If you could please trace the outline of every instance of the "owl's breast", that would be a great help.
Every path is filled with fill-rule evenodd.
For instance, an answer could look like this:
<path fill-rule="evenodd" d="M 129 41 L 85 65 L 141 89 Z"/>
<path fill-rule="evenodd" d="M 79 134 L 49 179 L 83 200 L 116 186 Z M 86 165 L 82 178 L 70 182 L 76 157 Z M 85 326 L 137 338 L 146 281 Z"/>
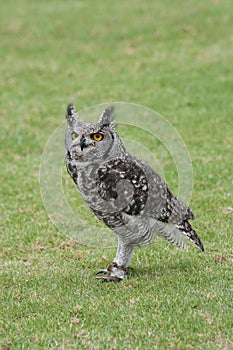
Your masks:
<path fill-rule="evenodd" d="M 93 201 L 93 196 L 94 196 L 98 195 L 98 191 L 96 186 L 96 182 L 97 170 L 93 167 L 86 167 L 77 171 L 77 179 L 76 183 L 77 187 L 84 199 L 84 200 L 89 202 Z"/>
<path fill-rule="evenodd" d="M 69 168 L 73 175 L 72 177 L 76 184 L 83 198 L 90 208 L 97 216 L 101 220 L 108 226 L 114 230 L 119 228 L 129 224 L 133 227 L 137 227 L 142 218 L 145 214 L 144 213 L 148 199 L 148 180 L 144 171 L 132 157 L 126 157 L 122 159 L 114 159 L 102 164 L 93 164 L 86 167 L 78 167 L 74 170 L 70 165 Z"/>

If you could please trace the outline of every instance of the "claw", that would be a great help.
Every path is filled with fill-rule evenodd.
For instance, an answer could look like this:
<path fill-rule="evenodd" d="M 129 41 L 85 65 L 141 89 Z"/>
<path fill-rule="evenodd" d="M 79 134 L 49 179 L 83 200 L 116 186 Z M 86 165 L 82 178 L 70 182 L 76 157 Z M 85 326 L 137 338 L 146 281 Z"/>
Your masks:
<path fill-rule="evenodd" d="M 120 282 L 122 279 L 115 276 L 107 275 L 109 276 L 97 276 L 96 279 L 99 279 L 106 282 Z"/>
<path fill-rule="evenodd" d="M 110 282 L 118 282 L 125 278 L 127 275 L 127 271 L 126 273 L 127 268 L 124 265 L 118 266 L 116 262 L 114 262 L 108 266 L 107 269 L 103 269 L 97 272 L 96 275 L 102 274 L 102 276 L 96 276 L 96 279 L 99 279 L 103 281 Z"/>
<path fill-rule="evenodd" d="M 96 275 L 101 274 L 107 274 L 110 272 L 106 269 L 101 269 L 103 270 L 99 270 L 96 274 Z"/>

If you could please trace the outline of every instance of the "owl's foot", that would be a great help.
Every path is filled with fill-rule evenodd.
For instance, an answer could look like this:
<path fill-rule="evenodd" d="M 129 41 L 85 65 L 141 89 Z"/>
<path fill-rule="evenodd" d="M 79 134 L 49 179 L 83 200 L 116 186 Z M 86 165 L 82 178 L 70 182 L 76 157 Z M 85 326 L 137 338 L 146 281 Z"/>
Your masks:
<path fill-rule="evenodd" d="M 109 265 L 107 269 L 101 270 L 96 273 L 96 275 L 100 274 L 104 274 L 101 276 L 97 276 L 96 279 L 100 279 L 107 282 L 119 282 L 125 278 L 127 274 L 127 269 L 124 265 L 120 266 L 119 266 L 114 262 L 110 265 Z"/>

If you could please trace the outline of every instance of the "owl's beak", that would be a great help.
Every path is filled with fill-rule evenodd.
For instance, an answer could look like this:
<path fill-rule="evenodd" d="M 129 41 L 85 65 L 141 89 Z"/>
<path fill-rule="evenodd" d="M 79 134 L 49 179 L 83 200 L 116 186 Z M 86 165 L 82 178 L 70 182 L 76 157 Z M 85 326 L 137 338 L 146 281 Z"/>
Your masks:
<path fill-rule="evenodd" d="M 81 139 L 80 140 L 80 146 L 82 152 L 84 148 L 87 147 L 86 140 L 84 136 L 82 135 Z"/>

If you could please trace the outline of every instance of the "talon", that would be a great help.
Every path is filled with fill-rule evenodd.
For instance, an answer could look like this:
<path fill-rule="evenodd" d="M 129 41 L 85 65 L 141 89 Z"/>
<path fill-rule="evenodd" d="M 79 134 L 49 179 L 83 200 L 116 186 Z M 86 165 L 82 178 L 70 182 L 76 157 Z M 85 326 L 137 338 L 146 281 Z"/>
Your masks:
<path fill-rule="evenodd" d="M 103 281 L 104 282 L 120 282 L 122 279 L 115 276 L 114 276 L 108 275 L 110 276 L 97 276 L 96 279 L 99 279 Z"/>
<path fill-rule="evenodd" d="M 118 282 L 122 280 L 126 277 L 127 277 L 127 269 L 124 265 L 118 266 L 116 262 L 114 262 L 108 266 L 107 269 L 103 269 L 99 271 L 96 273 L 96 279 L 99 279 L 103 281 L 110 282 Z M 97 275 L 102 274 L 102 276 L 97 276 Z"/>
<path fill-rule="evenodd" d="M 96 275 L 101 274 L 107 274 L 110 272 L 106 269 L 101 269 L 103 270 L 99 270 L 96 274 Z"/>

